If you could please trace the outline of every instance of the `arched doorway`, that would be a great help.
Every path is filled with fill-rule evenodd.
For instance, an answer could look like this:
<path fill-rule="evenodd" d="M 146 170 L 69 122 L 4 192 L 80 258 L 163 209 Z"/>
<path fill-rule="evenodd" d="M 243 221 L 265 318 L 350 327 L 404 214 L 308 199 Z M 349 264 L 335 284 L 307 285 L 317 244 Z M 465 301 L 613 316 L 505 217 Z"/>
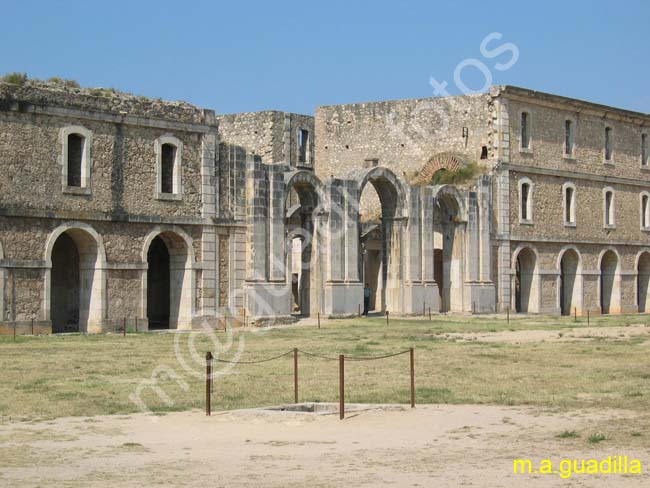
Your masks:
<path fill-rule="evenodd" d="M 440 295 L 440 312 L 459 312 L 464 310 L 464 251 L 465 223 L 462 218 L 459 197 L 452 187 L 444 186 L 437 194 L 434 212 L 434 277 L 437 283 Z"/>
<path fill-rule="evenodd" d="M 321 312 L 322 300 L 323 278 L 322 265 L 319 247 L 322 229 L 318 227 L 316 220 L 321 201 L 320 194 L 320 183 L 311 173 L 300 171 L 292 175 L 287 182 L 287 193 L 285 203 L 285 224 L 287 232 L 286 251 L 286 260 L 287 278 L 291 286 L 292 313 L 302 316 L 310 316 Z"/>
<path fill-rule="evenodd" d="M 618 256 L 614 251 L 608 250 L 601 256 L 600 271 L 600 291 L 601 313 L 606 314 L 620 311 L 620 287 L 618 281 Z"/>
<path fill-rule="evenodd" d="M 46 247 L 46 261 L 51 265 L 47 277 L 50 284 L 47 290 L 46 304 L 50 304 L 45 316 L 51 320 L 53 333 L 70 332 L 84 332 L 100 328 L 104 315 L 104 269 L 105 257 L 102 245 L 96 232 L 90 228 L 62 227 L 53 232 Z"/>
<path fill-rule="evenodd" d="M 559 266 L 560 270 L 559 289 L 560 309 L 562 315 L 571 315 L 574 310 L 581 307 L 581 287 L 578 281 L 580 265 L 580 255 L 573 249 L 568 249 L 561 254 Z"/>
<path fill-rule="evenodd" d="M 166 245 L 158 235 L 152 242 L 149 248 L 147 255 L 148 270 L 147 275 L 147 314 L 149 329 L 162 329 L 169 328 L 170 310 L 170 255 Z"/>
<path fill-rule="evenodd" d="M 521 313 L 538 312 L 539 280 L 536 270 L 536 255 L 532 249 L 528 247 L 524 247 L 517 253 L 515 264 L 515 309 L 517 313 Z"/>
<path fill-rule="evenodd" d="M 365 172 L 359 180 L 359 274 L 363 279 L 363 283 L 369 285 L 371 292 L 369 309 L 377 311 L 394 311 L 399 312 L 402 308 L 402 267 L 401 263 L 402 247 L 402 206 L 404 199 L 400 184 L 396 176 L 386 168 L 376 167 Z"/>
<path fill-rule="evenodd" d="M 190 329 L 192 325 L 194 294 L 194 279 L 193 266 L 194 258 L 191 238 L 179 230 L 156 230 L 150 234 L 145 241 L 143 259 L 147 265 L 147 270 L 144 283 L 144 308 L 150 329 Z"/>
<path fill-rule="evenodd" d="M 650 292 L 650 252 L 645 251 L 640 254 L 637 263 L 637 297 L 638 311 L 642 313 L 649 312 L 650 310 L 650 298 L 648 295 Z"/>

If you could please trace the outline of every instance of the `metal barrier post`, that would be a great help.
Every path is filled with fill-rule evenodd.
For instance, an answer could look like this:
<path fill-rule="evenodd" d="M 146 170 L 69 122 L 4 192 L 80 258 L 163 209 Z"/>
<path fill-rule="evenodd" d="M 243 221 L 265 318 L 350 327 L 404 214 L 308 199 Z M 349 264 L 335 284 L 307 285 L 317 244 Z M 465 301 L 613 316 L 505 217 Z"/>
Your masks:
<path fill-rule="evenodd" d="M 294 347 L 294 399 L 294 403 L 298 404 L 298 349 Z"/>
<path fill-rule="evenodd" d="M 124 317 L 123 320 L 123 337 L 126 337 L 126 330 L 127 324 L 126 317 Z"/>
<path fill-rule="evenodd" d="M 345 415 L 344 406 L 345 401 L 344 400 L 344 355 L 339 355 L 339 379 L 340 387 L 339 396 L 339 400 L 340 420 L 343 420 Z"/>
<path fill-rule="evenodd" d="M 31 334 L 33 337 L 34 333 L 34 318 L 32 318 L 31 321 Z"/>
<path fill-rule="evenodd" d="M 414 374 L 414 348 L 410 348 L 410 382 L 411 404 L 411 408 L 415 408 L 415 397 Z"/>
<path fill-rule="evenodd" d="M 388 327 L 389 324 L 389 312 L 390 311 L 386 310 L 386 321 Z"/>
<path fill-rule="evenodd" d="M 213 357 L 211 352 L 207 352 L 206 357 L 206 416 L 211 416 L 211 394 L 212 372 L 212 361 Z"/>

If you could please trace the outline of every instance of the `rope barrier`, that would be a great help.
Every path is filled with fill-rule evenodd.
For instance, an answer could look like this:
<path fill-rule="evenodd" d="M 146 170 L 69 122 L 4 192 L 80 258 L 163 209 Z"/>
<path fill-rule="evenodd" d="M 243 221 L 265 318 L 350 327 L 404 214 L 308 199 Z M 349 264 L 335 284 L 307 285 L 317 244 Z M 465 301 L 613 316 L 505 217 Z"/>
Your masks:
<path fill-rule="evenodd" d="M 293 354 L 293 349 L 287 352 L 280 355 L 265 359 L 256 361 L 232 361 L 221 359 L 214 358 L 214 361 L 223 363 L 234 364 L 256 364 L 263 363 L 275 360 Z"/>
<path fill-rule="evenodd" d="M 216 358 L 212 359 L 216 362 L 231 364 L 258 364 L 273 361 L 290 355 L 294 353 L 293 349 L 277 356 L 255 361 L 233 361 Z M 411 350 L 405 350 L 396 353 L 378 356 L 345 356 L 345 359 L 351 361 L 369 361 L 389 358 L 409 353 Z M 306 351 L 302 350 L 298 350 L 298 352 L 307 356 L 323 359 L 325 360 L 338 361 L 339 357 L 332 357 Z"/>

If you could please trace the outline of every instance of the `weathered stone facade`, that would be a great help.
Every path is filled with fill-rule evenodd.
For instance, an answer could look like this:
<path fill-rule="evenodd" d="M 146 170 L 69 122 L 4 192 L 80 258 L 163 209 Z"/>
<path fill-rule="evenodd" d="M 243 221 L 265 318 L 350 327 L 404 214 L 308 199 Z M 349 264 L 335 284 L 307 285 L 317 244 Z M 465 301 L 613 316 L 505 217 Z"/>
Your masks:
<path fill-rule="evenodd" d="M 251 320 L 290 319 L 294 313 L 353 316 L 363 307 L 363 286 L 367 282 L 372 290 L 371 309 L 414 315 L 424 311 L 485 312 L 510 309 L 525 312 L 566 313 L 647 311 L 650 304 L 650 165 L 647 146 L 650 116 L 513 87 L 496 87 L 482 95 L 317 107 L 315 117 L 274 111 L 223 115 L 184 104 L 30 82 L 21 86 L 0 83 L 0 312 L 3 325 L 35 323 L 47 330 L 113 331 L 126 318 L 145 327 L 187 328 L 220 325 L 224 316 L 248 316 Z M 455 187 L 428 183 L 438 169 L 455 171 L 476 164 L 482 173 Z"/>

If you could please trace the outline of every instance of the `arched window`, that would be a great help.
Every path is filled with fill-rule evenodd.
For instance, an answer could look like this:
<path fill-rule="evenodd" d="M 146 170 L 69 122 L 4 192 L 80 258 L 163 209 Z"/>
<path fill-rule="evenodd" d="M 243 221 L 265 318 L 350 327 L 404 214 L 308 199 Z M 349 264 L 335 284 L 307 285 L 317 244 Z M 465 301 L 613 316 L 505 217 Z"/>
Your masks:
<path fill-rule="evenodd" d="M 605 227 L 615 227 L 615 215 L 614 196 L 614 192 L 612 188 L 607 187 L 603 191 L 603 221 Z"/>
<path fill-rule="evenodd" d="M 640 196 L 640 226 L 642 230 L 650 230 L 650 194 L 647 192 L 642 192 Z"/>
<path fill-rule="evenodd" d="M 531 145 L 531 121 L 530 112 L 521 112 L 520 133 L 520 145 L 521 149 L 526 150 L 530 149 Z"/>
<path fill-rule="evenodd" d="M 611 162 L 613 157 L 612 142 L 613 144 L 613 132 L 611 127 L 605 127 L 605 143 L 604 152 L 605 162 Z"/>
<path fill-rule="evenodd" d="M 527 178 L 522 178 L 519 182 L 519 215 L 520 223 L 532 223 L 533 217 L 532 207 L 533 189 L 533 185 L 531 180 Z"/>
<path fill-rule="evenodd" d="M 155 143 L 156 167 L 156 198 L 163 200 L 180 200 L 182 197 L 182 142 L 178 139 L 170 135 L 164 135 L 157 139 Z"/>
<path fill-rule="evenodd" d="M 564 152 L 565 157 L 572 157 L 574 152 L 574 123 L 571 119 L 566 119 L 565 122 Z"/>
<path fill-rule="evenodd" d="M 570 226 L 575 226 L 576 220 L 575 210 L 576 206 L 575 202 L 576 200 L 576 195 L 575 186 L 571 183 L 565 183 L 563 186 L 563 200 L 564 220 L 564 224 Z"/>
<path fill-rule="evenodd" d="M 69 126 L 63 128 L 60 133 L 62 146 L 62 154 L 61 158 L 62 172 L 62 185 L 64 193 L 79 194 L 90 194 L 91 153 L 92 139 L 92 133 L 86 128 L 79 126 Z"/>

